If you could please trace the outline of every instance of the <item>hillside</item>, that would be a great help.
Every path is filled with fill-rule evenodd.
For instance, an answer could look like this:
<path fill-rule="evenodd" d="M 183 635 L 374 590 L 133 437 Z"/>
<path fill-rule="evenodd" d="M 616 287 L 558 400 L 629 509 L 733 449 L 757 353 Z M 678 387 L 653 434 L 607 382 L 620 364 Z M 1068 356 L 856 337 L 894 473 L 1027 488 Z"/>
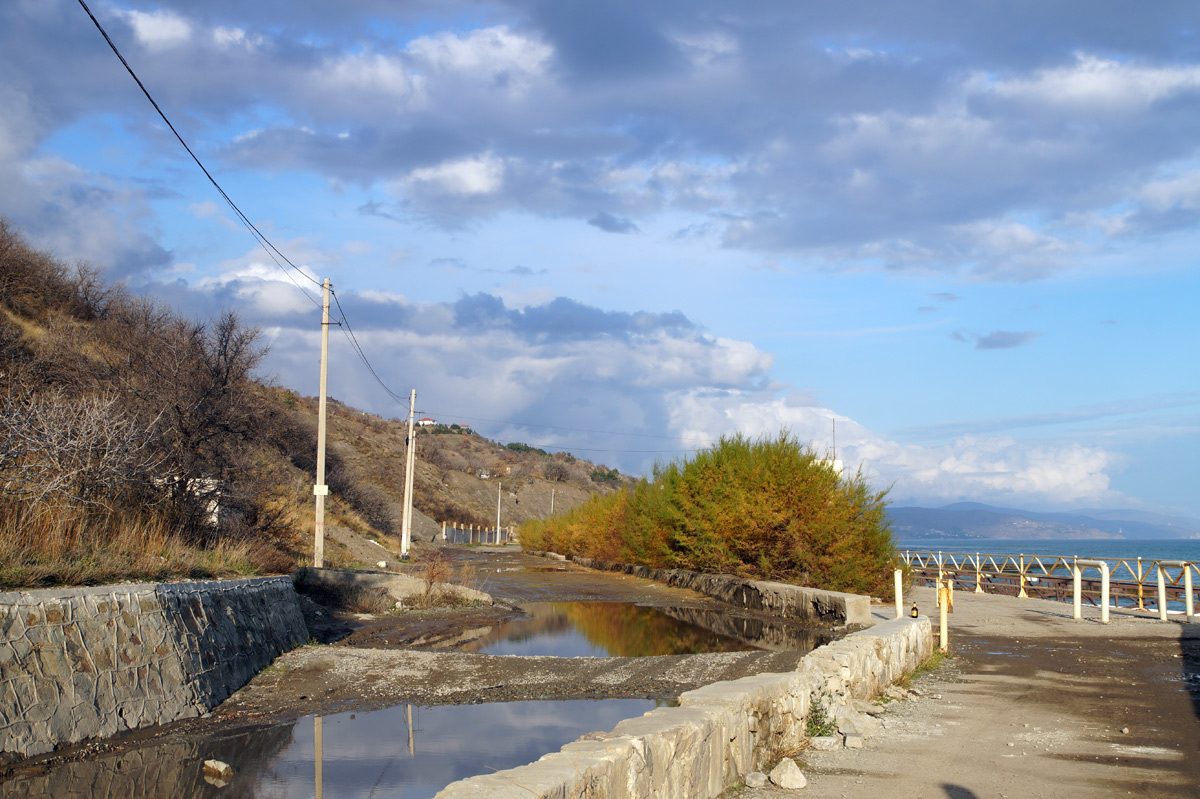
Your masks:
<path fill-rule="evenodd" d="M 87 265 L 68 265 L 28 246 L 17 230 L 0 221 L 0 588 L 284 572 L 310 560 L 314 525 L 312 487 L 315 477 L 317 401 L 273 384 L 258 371 L 263 354 L 258 333 L 231 313 L 198 321 L 149 298 L 136 296 Z M 615 472 L 565 454 L 552 455 L 522 444 L 502 445 L 455 426 L 423 428 L 416 437 L 414 553 L 427 545 L 442 521 L 494 526 L 498 491 L 503 525 L 548 515 L 553 494 L 555 511 L 571 509 L 593 493 L 613 491 L 627 480 Z M 332 400 L 328 404 L 326 524 L 334 531 L 349 530 L 371 540 L 394 541 L 399 534 L 404 475 L 406 424 L 373 416 Z M 339 566 L 357 559 L 335 544 L 327 548 L 327 562 Z"/>

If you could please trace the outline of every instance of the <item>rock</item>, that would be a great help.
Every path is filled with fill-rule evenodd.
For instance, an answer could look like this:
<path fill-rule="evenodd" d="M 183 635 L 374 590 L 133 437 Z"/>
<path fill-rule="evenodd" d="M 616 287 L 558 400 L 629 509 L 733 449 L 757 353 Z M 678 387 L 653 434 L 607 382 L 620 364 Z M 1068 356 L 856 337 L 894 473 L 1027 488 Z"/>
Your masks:
<path fill-rule="evenodd" d="M 381 569 L 385 569 L 387 566 L 387 562 L 382 560 L 377 562 L 377 567 Z"/>
<path fill-rule="evenodd" d="M 807 781 L 797 764 L 790 758 L 785 758 L 770 772 L 770 781 L 781 788 L 791 790 L 798 790 L 806 787 Z"/>
<path fill-rule="evenodd" d="M 817 736 L 809 739 L 810 748 L 817 751 L 830 751 L 842 748 L 842 742 L 838 737 L 830 736 Z"/>
<path fill-rule="evenodd" d="M 1121 729 L 1121 733 L 1125 735 L 1128 735 L 1130 731 L 1128 727 L 1124 727 Z"/>
<path fill-rule="evenodd" d="M 851 733 L 844 736 L 845 741 L 844 744 L 847 749 L 859 749 L 863 748 L 864 739 L 863 735 L 856 733 Z"/>
<path fill-rule="evenodd" d="M 758 771 L 747 773 L 744 782 L 747 788 L 757 788 L 766 787 L 768 783 L 768 779 L 766 775 Z"/>
<path fill-rule="evenodd" d="M 224 762 L 216 760 L 205 760 L 203 764 L 203 774 L 205 781 L 218 787 L 222 787 L 228 784 L 233 779 L 234 771 L 230 765 Z"/>

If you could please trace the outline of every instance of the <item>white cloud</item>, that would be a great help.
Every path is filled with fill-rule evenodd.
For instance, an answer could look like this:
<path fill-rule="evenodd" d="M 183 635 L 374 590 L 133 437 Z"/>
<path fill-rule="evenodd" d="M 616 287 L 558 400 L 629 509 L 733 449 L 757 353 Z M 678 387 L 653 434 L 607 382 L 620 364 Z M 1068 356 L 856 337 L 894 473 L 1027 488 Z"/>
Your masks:
<path fill-rule="evenodd" d="M 411 172 L 405 182 L 408 186 L 445 195 L 484 195 L 498 192 L 504 181 L 505 163 L 493 154 L 488 154 L 446 162 L 433 167 L 418 168 Z"/>
<path fill-rule="evenodd" d="M 134 10 L 118 11 L 133 28 L 138 41 L 150 51 L 159 51 L 173 48 L 190 40 L 192 32 L 191 23 L 181 16 L 166 10 L 159 10 L 151 12 L 143 12 Z"/>
<path fill-rule="evenodd" d="M 1194 211 L 1200 208 L 1200 171 L 1192 170 L 1167 179 L 1162 179 L 1149 182 L 1142 187 L 1138 194 L 1145 208 L 1153 213 L 1163 213 L 1176 210 Z"/>
<path fill-rule="evenodd" d="M 1155 103 L 1182 93 L 1200 89 L 1200 67 L 1153 67 L 1101 58 L 1085 53 L 1077 53 L 1075 64 L 1040 71 L 1029 77 L 1016 77 L 992 82 L 978 75 L 967 84 L 971 87 L 1009 99 L 1034 102 L 1048 107 L 1073 112 L 1127 113 L 1144 110 Z"/>
<path fill-rule="evenodd" d="M 247 35 L 246 31 L 241 28 L 233 27 L 224 27 L 218 26 L 212 30 L 212 40 L 219 48 L 228 49 L 239 48 L 249 50 L 260 47 L 264 40 L 260 35 Z"/>
<path fill-rule="evenodd" d="M 409 111 L 425 106 L 425 79 L 409 69 L 401 58 L 365 52 L 338 56 L 326 60 L 309 74 L 307 90 L 322 98 L 324 104 L 354 115 L 363 112 L 354 110 L 368 101 L 378 111 L 389 115 L 402 111 Z"/>
<path fill-rule="evenodd" d="M 876 488 L 892 488 L 892 497 L 925 502 L 949 502 L 963 499 L 1065 504 L 1111 500 L 1109 470 L 1119 465 L 1118 457 L 1102 449 L 1075 444 L 1055 445 L 1023 443 L 1009 437 L 964 436 L 942 446 L 903 445 L 874 433 L 855 421 L 813 404 L 808 397 L 767 396 L 752 392 L 691 390 L 669 394 L 671 429 L 686 439 L 712 439 L 737 430 L 751 436 L 774 435 L 784 428 L 822 453 L 832 450 L 836 420 L 836 447 L 849 473 L 860 468 Z"/>
<path fill-rule="evenodd" d="M 424 73 L 434 73 L 459 80 L 473 81 L 511 92 L 526 91 L 544 71 L 545 66 L 553 54 L 552 48 L 536 39 L 514 33 L 504 26 L 476 30 L 464 36 L 446 32 L 414 39 L 407 47 L 416 67 Z"/>

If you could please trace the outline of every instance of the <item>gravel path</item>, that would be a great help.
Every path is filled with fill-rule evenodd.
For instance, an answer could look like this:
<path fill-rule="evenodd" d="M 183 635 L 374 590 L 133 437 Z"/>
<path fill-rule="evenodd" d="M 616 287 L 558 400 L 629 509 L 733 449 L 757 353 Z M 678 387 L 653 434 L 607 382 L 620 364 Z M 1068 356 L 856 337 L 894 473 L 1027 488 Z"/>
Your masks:
<path fill-rule="evenodd" d="M 867 739 L 863 749 L 799 753 L 797 760 L 809 781 L 802 794 L 811 799 L 876 799 L 880 797 L 950 799 L 1068 797 L 1200 797 L 1200 624 L 1162 623 L 1134 613 L 1114 614 L 1112 624 L 1100 625 L 1096 609 L 1087 609 L 1088 621 L 1074 622 L 1069 604 L 959 593 L 950 619 L 952 658 L 950 665 L 915 682 L 921 694 L 889 705 L 883 729 Z M 728 792 L 739 799 L 772 799 L 799 794 L 768 787 Z M 935 613 L 932 589 L 915 589 L 920 609 Z"/>

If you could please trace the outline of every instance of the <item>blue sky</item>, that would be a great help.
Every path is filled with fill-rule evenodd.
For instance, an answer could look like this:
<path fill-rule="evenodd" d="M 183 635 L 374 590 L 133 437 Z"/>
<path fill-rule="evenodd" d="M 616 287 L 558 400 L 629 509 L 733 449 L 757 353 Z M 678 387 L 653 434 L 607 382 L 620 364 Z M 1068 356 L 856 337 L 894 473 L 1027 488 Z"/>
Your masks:
<path fill-rule="evenodd" d="M 500 439 L 568 449 L 633 474 L 727 433 L 772 434 L 785 427 L 825 451 L 836 419 L 838 456 L 906 504 L 971 500 L 1041 509 L 1125 507 L 1200 516 L 1200 417 L 1197 226 L 1200 215 L 1200 8 L 1193 3 L 1060 3 L 524 2 L 96 2 L 91 8 L 173 123 L 247 216 L 309 277 L 329 277 L 364 351 L 393 392 L 418 391 L 418 410 Z M 271 343 L 267 369 L 281 384 L 316 393 L 319 322 L 313 283 L 291 279 L 264 255 L 152 110 L 75 0 L 11 0 L 0 7 L 0 211 L 39 246 L 105 267 L 110 275 L 200 316 L 233 307 Z M 385 416 L 405 415 L 334 333 L 332 395 Z"/>

